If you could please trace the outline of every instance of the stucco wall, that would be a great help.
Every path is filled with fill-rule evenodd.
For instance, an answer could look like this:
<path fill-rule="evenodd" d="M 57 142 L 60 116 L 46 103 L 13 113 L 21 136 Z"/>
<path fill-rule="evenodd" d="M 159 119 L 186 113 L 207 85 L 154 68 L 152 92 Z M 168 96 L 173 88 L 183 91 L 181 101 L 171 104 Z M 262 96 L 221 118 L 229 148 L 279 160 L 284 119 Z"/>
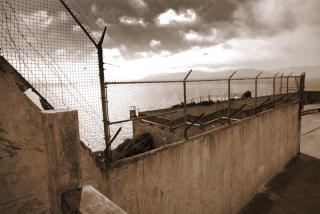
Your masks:
<path fill-rule="evenodd" d="M 178 142 L 144 154 L 116 162 L 106 171 L 96 166 L 96 161 L 90 150 L 80 142 L 79 135 L 77 111 L 66 110 L 42 111 L 24 95 L 11 74 L 1 69 L 0 74 L 0 187 L 0 207 L 1 213 L 62 213 L 60 196 L 63 192 L 85 185 L 91 185 L 119 206 L 129 213 L 235 213 L 250 200 L 263 184 L 270 180 L 299 150 L 299 141 L 300 131 L 298 119 L 298 103 L 292 103 L 243 120 L 228 126 L 193 137 L 186 141 Z"/>
<path fill-rule="evenodd" d="M 48 189 L 47 156 L 45 144 L 44 130 L 42 123 L 42 118 L 40 110 L 20 89 L 17 84 L 11 70 L 5 69 L 0 65 L 0 213 L 49 213 L 50 209 Z"/>
<path fill-rule="evenodd" d="M 175 143 L 144 154 L 117 162 L 113 170 L 109 172 L 109 198 L 128 213 L 235 213 L 251 199 L 265 183 L 284 167 L 287 162 L 299 152 L 299 139 L 300 131 L 298 117 L 298 103 L 295 102 L 237 122 L 214 131 L 210 131 L 198 136 L 194 136 L 188 141 Z"/>

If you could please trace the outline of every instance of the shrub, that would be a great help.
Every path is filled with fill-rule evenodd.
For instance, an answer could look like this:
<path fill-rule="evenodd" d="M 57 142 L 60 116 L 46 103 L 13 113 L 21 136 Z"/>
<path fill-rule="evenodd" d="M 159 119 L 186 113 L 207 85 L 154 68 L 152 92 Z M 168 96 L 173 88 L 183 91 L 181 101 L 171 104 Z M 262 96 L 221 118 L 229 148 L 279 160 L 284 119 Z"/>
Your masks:
<path fill-rule="evenodd" d="M 152 142 L 152 135 L 148 133 L 143 133 L 143 134 L 135 136 L 133 139 L 127 139 L 116 148 L 116 150 L 117 154 L 114 156 L 118 156 L 120 159 L 129 157 L 143 153 L 149 151 L 153 149 Z"/>
<path fill-rule="evenodd" d="M 250 92 L 249 90 L 245 92 L 242 96 L 242 98 L 251 98 L 251 90 Z"/>

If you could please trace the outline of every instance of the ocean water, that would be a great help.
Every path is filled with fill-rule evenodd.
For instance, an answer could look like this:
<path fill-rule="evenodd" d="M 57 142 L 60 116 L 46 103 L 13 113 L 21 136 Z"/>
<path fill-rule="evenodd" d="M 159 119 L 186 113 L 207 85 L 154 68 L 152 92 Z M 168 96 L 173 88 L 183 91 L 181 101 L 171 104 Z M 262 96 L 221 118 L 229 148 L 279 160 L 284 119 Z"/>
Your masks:
<path fill-rule="evenodd" d="M 102 118 L 102 109 L 100 89 L 99 85 L 74 83 L 75 84 L 40 84 L 36 85 L 40 92 L 56 109 L 69 107 L 68 108 L 78 110 L 79 119 L 80 137 L 93 151 L 102 150 L 105 148 L 104 134 Z M 130 116 L 130 110 L 135 108 L 137 112 L 152 110 L 169 108 L 176 104 L 180 104 L 184 101 L 183 83 L 151 83 L 137 84 L 128 82 L 127 84 L 108 84 L 106 89 L 107 95 L 107 105 L 109 120 L 111 123 L 119 121 L 128 120 Z M 210 100 L 227 100 L 228 96 L 228 86 L 227 81 L 222 81 L 218 82 L 191 82 L 186 84 L 186 93 L 187 103 L 208 100 L 210 94 Z M 113 149 L 125 139 L 132 137 L 132 121 L 110 125 L 110 137 L 112 138 L 120 127 L 122 128 L 120 133 L 112 145 Z M 231 97 L 240 96 L 249 89 L 254 97 L 254 81 L 235 81 L 231 82 Z M 271 95 L 273 90 L 272 80 L 270 81 L 260 81 L 258 87 L 258 96 Z M 279 84 L 276 87 L 276 93 L 279 93 Z"/>

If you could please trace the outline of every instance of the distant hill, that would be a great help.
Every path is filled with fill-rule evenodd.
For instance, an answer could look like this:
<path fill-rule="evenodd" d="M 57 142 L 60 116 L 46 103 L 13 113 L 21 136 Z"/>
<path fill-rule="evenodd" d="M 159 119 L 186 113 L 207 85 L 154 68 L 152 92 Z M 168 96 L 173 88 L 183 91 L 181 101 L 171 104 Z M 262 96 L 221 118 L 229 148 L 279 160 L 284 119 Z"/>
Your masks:
<path fill-rule="evenodd" d="M 274 73 L 280 72 L 281 75 L 283 72 L 284 76 L 290 75 L 288 74 L 293 73 L 293 75 L 301 75 L 301 73 L 305 71 L 306 73 L 306 78 L 309 79 L 313 78 L 320 79 L 320 66 L 305 66 L 301 67 L 297 67 L 287 68 L 271 70 L 267 70 L 269 71 L 267 72 Z"/>
<path fill-rule="evenodd" d="M 306 90 L 320 90 L 320 66 L 304 66 L 302 67 L 296 67 L 279 69 L 271 70 L 264 71 L 255 69 L 247 68 L 236 69 L 236 73 L 232 78 L 253 78 L 257 76 L 261 72 L 263 73 L 258 77 L 270 77 L 274 76 L 278 72 L 279 77 L 282 73 L 284 77 L 290 75 L 288 74 L 293 73 L 292 75 L 298 76 L 302 74 L 302 72 L 306 71 Z M 228 70 L 226 71 L 212 72 L 192 71 L 188 79 L 226 79 L 235 71 L 233 70 Z M 148 76 L 142 79 L 144 80 L 180 80 L 184 79 L 188 72 L 182 72 L 178 73 L 162 73 Z"/>
<path fill-rule="evenodd" d="M 301 73 L 305 71 L 306 73 L 306 80 L 305 84 L 306 86 L 305 90 L 310 91 L 314 90 L 319 91 L 320 89 L 320 66 L 306 66 L 302 67 L 298 67 L 288 68 L 282 69 L 270 70 L 267 72 L 275 73 L 280 72 L 281 75 L 283 73 L 285 77 L 291 73 L 294 73 L 291 75 L 301 75 Z"/>
<path fill-rule="evenodd" d="M 208 79 L 225 78 L 229 78 L 235 70 L 226 70 L 228 71 L 212 72 L 192 71 L 188 79 Z M 146 76 L 148 77 L 143 78 L 143 80 L 180 80 L 184 79 L 188 72 L 182 72 L 178 73 L 163 73 L 152 75 Z M 266 76 L 273 76 L 274 74 L 269 72 L 253 69 L 247 68 L 244 68 L 240 69 L 236 69 L 236 74 L 232 77 L 236 78 L 240 78 L 251 77 L 249 78 L 255 77 L 261 72 L 262 72 L 261 77 Z"/>

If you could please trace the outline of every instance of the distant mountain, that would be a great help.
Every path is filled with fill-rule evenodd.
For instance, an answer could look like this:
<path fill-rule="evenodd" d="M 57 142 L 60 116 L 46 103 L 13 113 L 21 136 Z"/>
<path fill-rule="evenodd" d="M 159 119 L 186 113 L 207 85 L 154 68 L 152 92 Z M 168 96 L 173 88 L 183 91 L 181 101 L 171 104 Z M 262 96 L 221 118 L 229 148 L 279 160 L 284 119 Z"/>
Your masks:
<path fill-rule="evenodd" d="M 228 71 L 212 72 L 192 71 L 188 79 L 218 79 L 216 78 L 222 79 L 229 78 L 235 70 L 226 70 Z M 250 78 L 255 77 L 261 72 L 262 72 L 261 77 L 266 76 L 273 76 L 274 74 L 269 72 L 253 69 L 247 68 L 243 68 L 241 69 L 237 69 L 235 74 L 232 78 L 244 78 L 248 77 Z M 146 76 L 148 77 L 143 78 L 143 80 L 180 80 L 184 79 L 188 72 L 182 72 L 178 73 L 163 73 L 152 75 Z"/>
<path fill-rule="evenodd" d="M 312 91 L 314 90 L 319 91 L 320 89 L 320 66 L 306 66 L 302 67 L 295 67 L 282 69 L 270 70 L 267 72 L 275 73 L 279 72 L 279 74 L 282 74 L 282 72 L 284 76 L 288 76 L 291 72 L 294 76 L 301 75 L 305 70 L 306 74 L 306 78 L 305 82 L 306 88 L 304 89 L 308 91 Z"/>
<path fill-rule="evenodd" d="M 279 69 L 271 70 L 264 71 L 255 69 L 248 68 L 236 69 L 236 73 L 232 78 L 253 78 L 257 76 L 261 72 L 263 73 L 258 77 L 272 77 L 279 72 L 278 76 L 280 76 L 282 73 L 284 77 L 289 75 L 291 72 L 293 76 L 298 76 L 302 74 L 302 72 L 306 71 L 306 90 L 320 90 L 320 66 L 306 66 L 302 67 L 296 67 Z M 194 79 L 227 79 L 235 70 L 226 70 L 228 71 L 212 72 L 192 71 L 187 80 Z M 183 80 L 188 72 L 181 72 L 179 73 L 162 73 L 148 76 L 142 79 L 144 80 Z"/>
<path fill-rule="evenodd" d="M 305 70 L 306 74 L 306 78 L 308 79 L 313 78 L 320 79 L 320 66 L 304 66 L 302 67 L 297 67 L 287 68 L 271 70 L 269 70 L 267 71 L 271 73 L 275 73 L 279 72 L 280 76 L 283 72 L 284 76 L 290 75 L 288 74 L 293 73 L 292 75 L 301 75 Z"/>

